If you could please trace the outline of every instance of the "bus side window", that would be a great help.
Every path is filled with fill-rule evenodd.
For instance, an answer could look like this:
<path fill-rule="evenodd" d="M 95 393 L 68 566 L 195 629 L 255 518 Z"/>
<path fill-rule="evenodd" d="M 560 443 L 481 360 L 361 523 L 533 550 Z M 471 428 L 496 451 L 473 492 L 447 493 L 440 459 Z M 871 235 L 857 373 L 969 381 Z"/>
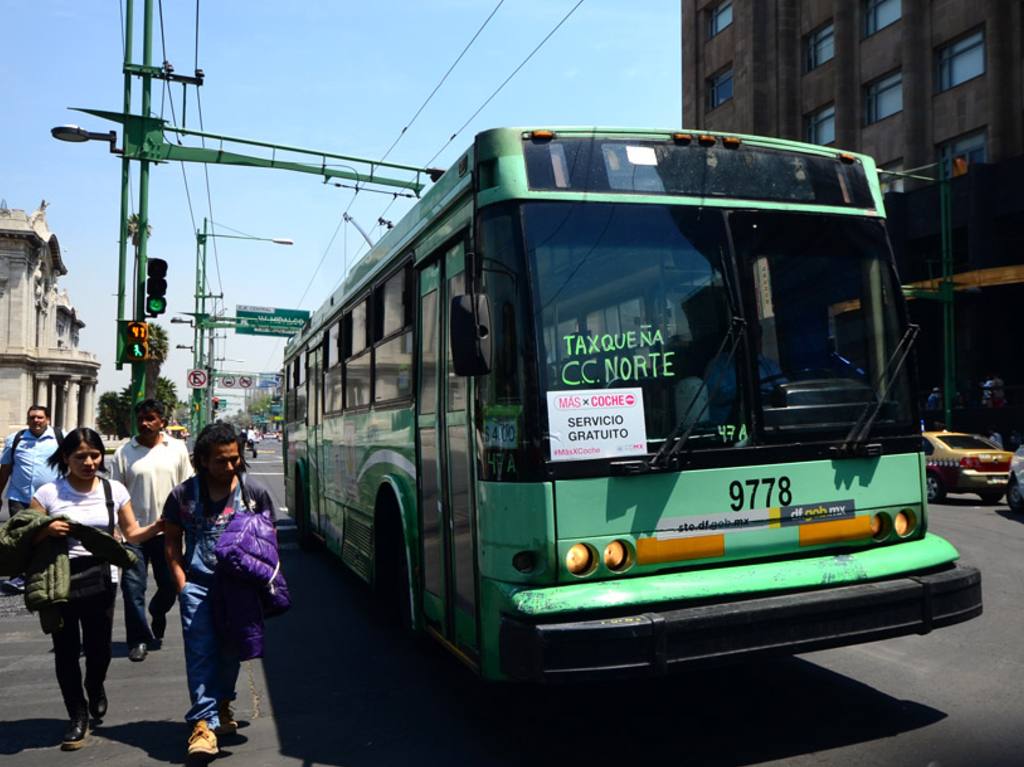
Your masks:
<path fill-rule="evenodd" d="M 330 413 L 337 412 L 342 409 L 343 401 L 343 394 L 342 385 L 343 381 L 341 359 L 341 321 L 339 320 L 331 325 L 324 349 L 324 377 L 325 383 L 324 390 L 324 411 Z"/>
<path fill-rule="evenodd" d="M 368 327 L 367 318 L 368 299 L 363 298 L 345 317 L 345 330 L 347 354 L 344 371 L 345 410 L 370 405 L 371 369 L 372 348 L 367 345 Z"/>
<path fill-rule="evenodd" d="M 307 391 L 306 388 L 306 352 L 300 352 L 296 359 L 296 394 L 297 392 L 295 418 L 298 421 L 304 421 L 306 417 Z"/>
<path fill-rule="evenodd" d="M 374 336 L 375 346 L 373 367 L 374 403 L 407 398 L 412 395 L 413 336 L 411 325 L 410 293 L 408 286 L 411 276 L 411 267 L 407 266 L 392 276 L 374 291 Z"/>

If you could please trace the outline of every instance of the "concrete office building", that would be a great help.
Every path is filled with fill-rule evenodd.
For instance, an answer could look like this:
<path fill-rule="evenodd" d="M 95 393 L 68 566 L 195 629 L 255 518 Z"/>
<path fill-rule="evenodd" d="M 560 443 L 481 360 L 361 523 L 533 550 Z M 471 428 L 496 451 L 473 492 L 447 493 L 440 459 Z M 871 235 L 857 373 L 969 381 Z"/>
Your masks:
<path fill-rule="evenodd" d="M 993 372 L 1019 387 L 1010 403 L 1024 405 L 1024 361 L 1011 346 L 1008 333 L 1018 306 L 1024 304 L 1024 190 L 1019 182 L 1024 165 L 1024 55 L 1021 1 L 1017 0 L 682 0 L 683 127 L 765 135 L 806 141 L 871 154 L 882 169 L 907 170 L 942 162 L 948 170 L 957 156 L 967 161 L 968 173 L 952 180 L 953 242 L 956 276 L 957 386 L 969 401 L 978 398 L 981 378 Z M 890 229 L 902 282 L 924 285 L 939 275 L 941 241 L 938 191 L 935 184 L 914 184 L 883 175 Z M 941 307 L 936 302 L 911 301 L 911 318 L 923 326 L 917 357 L 921 387 L 942 383 Z M 965 428 L 985 428 L 973 416 L 963 413 Z M 921 172 L 935 176 L 936 166 Z"/>

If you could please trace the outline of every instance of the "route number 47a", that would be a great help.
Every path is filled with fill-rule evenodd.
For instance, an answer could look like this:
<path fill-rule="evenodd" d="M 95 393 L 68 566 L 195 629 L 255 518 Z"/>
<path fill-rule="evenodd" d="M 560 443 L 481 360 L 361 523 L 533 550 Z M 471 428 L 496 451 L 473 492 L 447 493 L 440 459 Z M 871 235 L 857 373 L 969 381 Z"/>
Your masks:
<path fill-rule="evenodd" d="M 735 511 L 741 511 L 744 507 L 751 509 L 773 506 L 773 501 L 780 506 L 792 504 L 791 479 L 784 475 L 777 478 L 773 477 L 748 479 L 743 481 L 735 480 L 729 484 L 730 507 Z"/>

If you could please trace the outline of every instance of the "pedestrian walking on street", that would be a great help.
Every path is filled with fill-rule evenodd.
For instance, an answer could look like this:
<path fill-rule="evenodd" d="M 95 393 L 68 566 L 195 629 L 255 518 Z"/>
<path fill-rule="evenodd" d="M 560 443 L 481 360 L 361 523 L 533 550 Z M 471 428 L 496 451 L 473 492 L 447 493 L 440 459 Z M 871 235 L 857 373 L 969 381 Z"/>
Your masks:
<path fill-rule="evenodd" d="M 138 435 L 117 448 L 112 460 L 111 477 L 127 486 L 133 510 L 140 524 L 147 525 L 160 518 L 164 503 L 174 487 L 192 476 L 193 470 L 186 446 L 182 441 L 169 438 L 164 432 L 166 420 L 164 403 L 154 399 L 146 399 L 136 405 L 135 414 Z M 128 545 L 139 560 L 134 567 L 125 569 L 121 587 L 124 605 L 126 637 L 129 648 L 129 659 L 134 662 L 144 661 L 148 651 L 160 648 L 165 631 L 167 613 L 175 605 L 177 590 L 168 565 L 162 536 L 155 536 L 140 546 Z M 149 621 L 147 617 L 146 595 L 147 572 L 151 566 L 157 589 L 148 606 Z"/>
<path fill-rule="evenodd" d="M 27 427 L 9 436 L 6 440 L 3 452 L 0 456 L 0 494 L 10 481 L 8 493 L 8 517 L 13 517 L 18 511 L 28 508 L 35 493 L 41 486 L 56 479 L 58 475 L 47 462 L 64 436 L 59 430 L 50 427 L 48 407 L 41 405 L 34 405 L 27 410 Z M 24 591 L 24 577 L 16 576 L 0 584 L 2 590 L 17 593 Z"/>
<path fill-rule="evenodd" d="M 218 752 L 217 735 L 233 734 L 238 728 L 231 707 L 240 666 L 238 651 L 217 632 L 213 592 L 217 578 L 216 544 L 234 516 L 245 508 L 247 498 L 257 509 L 274 509 L 269 494 L 261 486 L 251 483 L 244 492 L 240 476 L 244 470 L 244 459 L 239 449 L 239 435 L 230 424 L 219 422 L 205 427 L 196 440 L 193 460 L 197 476 L 174 488 L 164 506 L 165 539 L 168 559 L 179 591 L 179 603 L 183 632 L 187 679 L 191 703 L 185 719 L 193 727 L 188 742 L 188 755 L 214 755 Z"/>
<path fill-rule="evenodd" d="M 140 526 L 134 516 L 128 491 L 120 482 L 100 478 L 98 474 L 104 470 L 104 446 L 100 435 L 91 429 L 79 428 L 66 435 L 48 462 L 58 475 L 58 479 L 39 488 L 31 502 L 31 508 L 54 519 L 39 527 L 32 540 L 36 547 L 61 542 L 60 552 L 69 558 L 70 580 L 66 602 L 54 599 L 59 615 L 59 626 L 52 634 L 56 674 L 70 722 L 61 746 L 63 750 L 76 750 L 83 745 L 89 730 L 89 715 L 98 720 L 104 718 L 108 705 L 104 684 L 111 657 L 111 641 L 114 609 L 116 569 L 94 553 L 102 548 L 92 539 L 98 537 L 89 528 L 106 532 L 104 550 L 121 552 L 127 562 L 132 558 L 111 536 L 116 522 L 126 540 L 139 545 L 161 532 L 163 522 Z M 84 693 L 79 657 L 84 649 L 85 657 Z M 32 592 L 36 585 L 35 574 L 29 580 L 28 591 Z M 89 549 L 84 543 L 89 532 Z"/>

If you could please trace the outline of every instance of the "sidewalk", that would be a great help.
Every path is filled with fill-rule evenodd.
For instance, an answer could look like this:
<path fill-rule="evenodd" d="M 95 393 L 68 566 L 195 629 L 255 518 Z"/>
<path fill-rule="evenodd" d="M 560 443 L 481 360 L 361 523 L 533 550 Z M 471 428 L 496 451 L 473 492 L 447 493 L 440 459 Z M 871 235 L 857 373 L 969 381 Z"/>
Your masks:
<path fill-rule="evenodd" d="M 68 722 L 54 673 L 50 638 L 41 631 L 37 616 L 25 610 L 22 596 L 0 596 L 0 760 L 5 767 L 50 766 L 58 760 L 63 764 L 103 764 L 107 767 L 133 767 L 155 763 L 185 764 L 188 730 L 183 718 L 188 706 L 180 622 L 176 606 L 169 615 L 163 650 L 151 652 L 143 663 L 128 661 L 120 591 L 115 608 L 112 661 L 105 686 L 110 706 L 105 720 L 92 731 L 85 746 L 78 752 L 59 752 L 59 743 Z M 220 738 L 221 760 L 244 745 L 240 754 L 245 765 L 281 763 L 277 733 L 269 710 L 260 660 L 242 663 L 235 712 L 241 726 L 237 735 Z"/>

